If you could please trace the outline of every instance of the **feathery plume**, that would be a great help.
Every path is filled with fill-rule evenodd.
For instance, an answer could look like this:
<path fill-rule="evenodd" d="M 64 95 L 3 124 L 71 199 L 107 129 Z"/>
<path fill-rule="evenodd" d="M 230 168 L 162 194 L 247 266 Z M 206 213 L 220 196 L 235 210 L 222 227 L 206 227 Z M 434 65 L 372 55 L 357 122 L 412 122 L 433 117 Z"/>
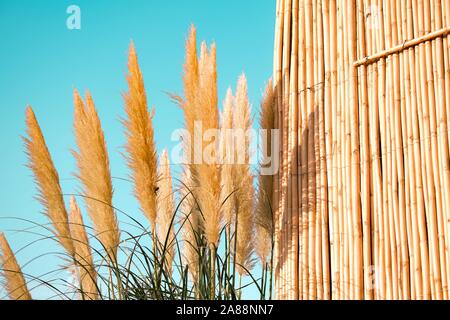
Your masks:
<path fill-rule="evenodd" d="M 5 288 L 7 292 L 10 299 L 15 300 L 30 300 L 32 299 L 31 295 L 28 290 L 26 282 L 19 265 L 12 250 L 11 249 L 4 234 L 0 232 L 0 273 L 3 277 L 5 281 Z"/>
<path fill-rule="evenodd" d="M 93 261 L 92 253 L 81 212 L 79 207 L 73 195 L 70 199 L 70 229 L 75 249 L 76 256 L 75 258 L 78 274 L 79 282 L 84 299 L 93 300 L 97 300 L 98 296 L 98 292 L 96 284 L 97 275 L 95 269 Z"/>
<path fill-rule="evenodd" d="M 198 280 L 199 252 L 199 241 L 202 236 L 202 228 L 203 230 L 201 215 L 198 209 L 197 204 L 192 193 L 192 186 L 193 184 L 189 166 L 185 166 L 181 179 L 182 182 L 180 188 L 180 198 L 182 201 L 180 208 L 183 217 L 180 222 L 182 226 L 182 234 L 183 246 L 182 257 L 185 264 L 189 267 L 189 271 L 195 284 Z"/>
<path fill-rule="evenodd" d="M 255 233 L 255 252 L 263 265 L 267 262 L 272 249 L 273 226 L 272 205 L 273 183 L 273 176 L 260 174 L 259 177 L 256 210 Z M 261 104 L 260 119 L 260 128 L 267 131 L 266 137 L 267 141 L 266 148 L 271 151 L 271 130 L 275 128 L 274 116 L 275 98 L 274 92 L 271 79 L 268 83 L 267 84 Z"/>
<path fill-rule="evenodd" d="M 183 78 L 184 86 L 184 100 L 179 102 L 184 112 L 186 128 L 190 134 L 190 138 L 186 150 L 190 155 L 195 157 L 194 150 L 202 156 L 207 146 L 195 146 L 194 135 L 194 127 L 196 122 L 201 124 L 202 128 L 202 133 L 209 129 L 219 129 L 219 118 L 217 101 L 216 49 L 214 43 L 209 50 L 205 49 L 206 45 L 201 45 L 204 47 L 200 64 L 197 57 L 196 48 L 195 30 L 192 26 L 186 45 L 186 59 Z M 222 214 L 219 203 L 220 193 L 220 167 L 216 161 L 212 163 L 205 163 L 204 158 L 200 163 L 190 160 L 190 170 L 194 184 L 193 189 L 194 196 L 197 200 L 204 217 L 204 231 L 208 243 L 217 246 L 219 239 L 220 230 L 222 226 Z M 213 145 L 213 151 L 212 158 L 217 157 L 217 153 L 218 145 Z"/>
<path fill-rule="evenodd" d="M 220 154 L 222 166 L 221 167 L 221 208 L 223 212 L 224 221 L 226 225 L 230 226 L 232 222 L 232 218 L 234 214 L 234 205 L 233 196 L 234 188 L 232 176 L 234 167 L 233 163 L 234 159 L 232 137 L 231 131 L 233 124 L 234 98 L 230 87 L 227 91 L 226 97 L 223 104 L 223 110 L 221 118 Z"/>
<path fill-rule="evenodd" d="M 154 231 L 156 219 L 156 195 L 157 169 L 157 157 L 154 139 L 154 132 L 152 122 L 152 118 L 153 114 L 149 112 L 147 105 L 146 94 L 142 74 L 138 64 L 138 60 L 135 48 L 133 43 L 131 43 L 129 53 L 127 83 L 128 81 L 128 92 L 123 95 L 125 103 L 125 111 L 128 118 L 121 120 L 124 126 L 127 139 L 127 143 L 126 148 L 127 154 L 126 158 L 128 166 L 132 173 L 132 179 L 134 182 L 134 193 L 140 205 L 142 211 L 150 222 Z"/>
<path fill-rule="evenodd" d="M 83 185 L 83 192 L 88 212 L 96 232 L 100 241 L 110 256 L 111 260 L 116 260 L 120 236 L 117 219 L 112 204 L 113 191 L 109 166 L 109 161 L 106 144 L 98 115 L 91 96 L 88 91 L 86 95 L 86 107 L 78 92 L 75 89 L 74 94 L 75 115 L 74 116 L 74 125 L 76 140 L 79 151 L 72 151 L 77 161 L 78 171 L 76 175 Z"/>
<path fill-rule="evenodd" d="M 247 130 L 251 129 L 252 124 L 250 112 L 251 106 L 248 99 L 246 75 L 242 75 L 238 81 L 236 96 L 236 105 L 233 120 L 233 126 L 235 130 L 241 130 L 245 135 L 245 139 L 236 141 L 236 147 L 235 151 L 239 154 L 244 154 L 246 161 L 242 164 L 235 164 L 233 179 L 236 192 L 234 194 L 236 212 L 237 218 L 236 235 L 237 239 L 236 246 L 236 261 L 239 273 L 242 275 L 246 274 L 245 269 L 250 270 L 253 265 L 252 255 L 253 251 L 254 229 L 253 202 L 253 178 L 249 162 L 250 156 L 250 137 L 247 133 Z"/>
<path fill-rule="evenodd" d="M 167 150 L 164 150 L 160 157 L 158 189 L 157 200 L 157 234 L 158 240 L 163 248 L 166 243 L 165 258 L 166 270 L 170 275 L 172 272 L 172 264 L 175 254 L 175 244 L 174 221 L 175 202 L 172 184 L 172 179 L 169 159 Z"/>
<path fill-rule="evenodd" d="M 44 207 L 44 212 L 51 221 L 54 231 L 60 243 L 72 258 L 74 255 L 74 247 L 70 235 L 70 231 L 68 223 L 68 217 L 64 202 L 58 174 L 51 157 L 41 130 L 32 108 L 29 105 L 26 110 L 26 117 L 27 133 L 28 137 L 23 138 L 26 147 L 26 151 L 28 158 L 28 162 L 27 166 L 32 170 L 38 190 L 38 194 L 37 198 Z"/>

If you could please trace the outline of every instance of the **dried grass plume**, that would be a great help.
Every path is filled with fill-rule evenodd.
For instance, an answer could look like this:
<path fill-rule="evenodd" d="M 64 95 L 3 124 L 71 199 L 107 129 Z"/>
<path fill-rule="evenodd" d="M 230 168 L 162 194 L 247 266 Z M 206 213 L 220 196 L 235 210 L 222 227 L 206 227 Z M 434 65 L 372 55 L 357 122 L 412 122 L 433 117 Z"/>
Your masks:
<path fill-rule="evenodd" d="M 175 254 L 175 237 L 174 226 L 175 202 L 172 184 L 172 178 L 170 164 L 167 150 L 164 150 L 160 157 L 158 186 L 157 199 L 157 233 L 158 241 L 161 245 L 161 249 L 165 247 L 165 262 L 168 273 L 172 273 L 172 264 Z"/>
<path fill-rule="evenodd" d="M 267 261 L 272 250 L 273 226 L 272 201 L 273 189 L 273 175 L 259 175 L 256 209 L 255 234 L 255 251 L 262 264 L 269 262 Z M 275 109 L 275 96 L 271 79 L 266 87 L 261 105 L 260 118 L 260 128 L 266 130 L 267 150 L 271 150 L 271 129 L 275 129 L 274 115 Z M 272 155 L 264 155 L 269 157 Z"/>
<path fill-rule="evenodd" d="M 26 282 L 19 265 L 12 250 L 11 249 L 4 234 L 0 232 L 0 273 L 4 279 L 5 288 L 10 299 L 15 300 L 31 300 L 32 298 L 27 286 Z"/>
<path fill-rule="evenodd" d="M 74 94 L 75 115 L 74 116 L 74 126 L 78 152 L 72 151 L 77 161 L 78 171 L 76 175 L 81 182 L 83 187 L 83 194 L 86 204 L 88 212 L 99 239 L 107 251 L 111 259 L 116 259 L 120 236 L 117 219 L 112 204 L 113 191 L 110 172 L 108 155 L 105 141 L 99 118 L 91 96 L 87 91 L 86 98 L 86 106 L 78 93 L 75 89 Z"/>
<path fill-rule="evenodd" d="M 121 120 L 124 126 L 127 139 L 126 149 L 127 153 L 126 160 L 129 167 L 132 173 L 132 179 L 134 183 L 134 193 L 140 205 L 142 211 L 150 222 L 153 229 L 155 228 L 156 216 L 156 198 L 157 166 L 157 157 L 154 139 L 154 132 L 152 122 L 152 113 L 149 112 L 147 104 L 146 95 L 142 74 L 138 64 L 137 54 L 133 43 L 131 43 L 129 53 L 127 83 L 128 81 L 128 91 L 124 95 L 126 119 Z"/>
<path fill-rule="evenodd" d="M 96 284 L 97 275 L 95 269 L 90 245 L 86 229 L 80 209 L 73 195 L 70 200 L 70 228 L 76 254 L 75 259 L 77 267 L 80 287 L 84 299 L 95 300 L 98 298 L 98 290 Z"/>
<path fill-rule="evenodd" d="M 44 207 L 45 213 L 50 220 L 58 240 L 70 256 L 74 257 L 74 247 L 70 235 L 70 229 L 68 223 L 68 217 L 64 202 L 58 174 L 51 157 L 41 130 L 35 115 L 30 105 L 26 110 L 26 117 L 27 133 L 28 137 L 23 138 L 26 147 L 26 151 L 28 158 L 28 167 L 32 170 L 38 190 L 38 199 Z"/>

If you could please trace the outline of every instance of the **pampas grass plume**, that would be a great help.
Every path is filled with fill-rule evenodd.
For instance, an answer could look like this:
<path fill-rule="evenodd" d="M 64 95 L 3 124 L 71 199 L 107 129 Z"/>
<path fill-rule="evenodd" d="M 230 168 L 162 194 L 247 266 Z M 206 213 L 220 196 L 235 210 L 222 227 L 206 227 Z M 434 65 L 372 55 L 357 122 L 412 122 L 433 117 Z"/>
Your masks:
<path fill-rule="evenodd" d="M 92 253 L 82 215 L 79 207 L 73 195 L 70 199 L 70 227 L 76 254 L 76 264 L 78 268 L 79 281 L 82 293 L 85 299 L 94 300 L 98 299 L 98 292 L 96 282 L 97 275 L 95 269 L 93 261 Z"/>
<path fill-rule="evenodd" d="M 125 111 L 128 118 L 121 120 L 124 126 L 127 139 L 126 149 L 127 153 L 126 158 L 128 166 L 132 173 L 132 179 L 134 183 L 134 193 L 140 205 L 142 211 L 150 222 L 154 231 L 156 220 L 156 201 L 157 163 L 157 157 L 154 139 L 154 132 L 152 122 L 152 114 L 148 111 L 146 96 L 142 74 L 138 64 L 137 54 L 133 43 L 131 43 L 129 53 L 127 83 L 128 81 L 128 91 L 123 95 L 125 103 Z"/>
<path fill-rule="evenodd" d="M 255 233 L 255 251 L 262 264 L 267 262 L 272 249 L 273 225 L 272 207 L 273 181 L 273 176 L 260 174 L 259 177 L 256 210 Z M 271 138 L 270 130 L 275 128 L 274 117 L 275 97 L 271 79 L 266 87 L 261 105 L 260 118 L 260 128 L 268 131 L 266 136 L 267 140 L 267 150 L 271 150 Z"/>
<path fill-rule="evenodd" d="M 77 161 L 78 171 L 76 175 L 83 185 L 83 194 L 87 207 L 88 212 L 100 241 L 109 254 L 110 259 L 115 260 L 117 256 L 117 251 L 120 239 L 120 234 L 117 220 L 112 203 L 113 192 L 109 165 L 109 161 L 106 144 L 98 115 L 91 96 L 88 91 L 86 95 L 86 106 L 78 93 L 75 89 L 74 94 L 75 115 L 74 118 L 74 127 L 78 151 L 73 153 Z"/>
<path fill-rule="evenodd" d="M 35 115 L 31 107 L 27 107 L 26 112 L 27 137 L 22 138 L 25 142 L 27 157 L 28 155 L 28 167 L 32 170 L 38 190 L 38 199 L 44 207 L 45 213 L 50 220 L 58 240 L 70 256 L 74 257 L 74 247 L 71 239 L 67 213 L 64 202 L 58 174 L 51 157 L 41 130 Z"/>
<path fill-rule="evenodd" d="M 3 277 L 5 282 L 5 288 L 11 300 L 31 300 L 32 298 L 27 286 L 26 282 L 19 265 L 12 250 L 11 249 L 4 234 L 0 232 L 0 273 Z"/>

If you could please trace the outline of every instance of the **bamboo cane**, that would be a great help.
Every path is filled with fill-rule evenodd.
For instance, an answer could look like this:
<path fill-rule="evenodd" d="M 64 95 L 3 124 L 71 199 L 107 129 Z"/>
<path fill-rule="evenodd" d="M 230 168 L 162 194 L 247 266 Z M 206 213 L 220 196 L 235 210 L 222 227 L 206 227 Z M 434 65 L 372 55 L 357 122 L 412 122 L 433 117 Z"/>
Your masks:
<path fill-rule="evenodd" d="M 440 253 L 442 285 L 444 299 L 448 299 L 448 262 L 446 246 L 448 245 L 449 237 L 446 226 L 445 220 L 450 208 L 450 199 L 449 195 L 450 191 L 449 158 L 449 152 L 447 117 L 446 109 L 445 84 L 444 53 L 443 41 L 440 37 L 435 40 L 435 53 L 434 57 L 437 81 L 437 95 L 438 99 L 436 106 L 438 147 L 439 149 L 439 167 L 441 183 L 444 186 L 441 188 L 442 194 L 442 202 L 443 206 L 438 218 L 438 225 L 440 237 Z M 434 27 L 438 29 L 442 28 L 442 9 L 440 1 L 434 0 L 435 23 Z"/>
<path fill-rule="evenodd" d="M 308 182 L 307 178 L 308 162 L 308 155 L 307 151 L 308 139 L 306 132 L 307 132 L 307 119 L 306 80 L 307 82 L 306 74 L 307 70 L 306 61 L 306 49 L 305 10 L 304 1 L 300 5 L 300 10 L 299 17 L 300 21 L 299 26 L 300 41 L 301 47 L 301 70 L 299 74 L 300 78 L 300 113 L 301 117 L 299 135 L 300 157 L 300 168 L 301 194 L 300 198 L 301 202 L 301 229 L 301 234 L 299 238 L 301 255 L 300 254 L 301 266 L 301 273 L 302 285 L 300 290 L 302 299 L 307 299 L 309 290 L 308 253 L 308 200 Z"/>
<path fill-rule="evenodd" d="M 320 159 L 321 155 L 321 150 L 320 109 L 323 101 L 322 96 L 323 92 L 322 88 L 323 82 L 322 72 L 323 58 L 323 42 L 320 41 L 321 32 L 321 10 L 319 6 L 320 1 L 316 0 L 313 3 L 313 19 L 314 59 L 314 74 L 313 89 L 314 99 L 313 112 L 314 118 L 313 122 L 314 138 L 315 176 L 314 174 L 315 186 L 314 195 L 315 203 L 315 266 L 316 284 L 317 290 L 316 297 L 319 301 L 323 299 L 323 281 L 322 258 L 322 229 L 321 225 L 322 219 L 322 206 L 323 208 L 321 189 L 321 174 L 322 168 Z"/>
<path fill-rule="evenodd" d="M 332 295 L 333 299 L 340 299 L 340 236 L 339 227 L 340 229 L 338 210 L 339 210 L 338 187 L 338 170 L 337 141 L 339 133 L 338 128 L 338 120 L 337 116 L 338 112 L 337 63 L 337 49 L 336 40 L 337 36 L 336 23 L 336 14 L 337 10 L 336 1 L 333 0 L 329 2 L 330 19 L 329 23 L 330 41 L 330 60 L 331 88 L 332 118 L 332 145 L 328 152 L 331 153 L 332 159 L 332 181 L 333 185 L 332 206 L 333 227 L 332 234 L 333 254 L 335 256 L 331 259 L 333 260 L 334 268 L 331 272 L 332 282 Z"/>
<path fill-rule="evenodd" d="M 332 160 L 329 154 L 331 147 L 332 136 L 331 119 L 331 98 L 330 67 L 329 58 L 330 60 L 329 35 L 329 1 L 322 1 L 320 4 L 322 10 L 318 12 L 323 16 L 322 26 L 322 35 L 319 36 L 323 43 L 323 72 L 322 70 L 324 84 L 323 87 L 323 106 L 320 113 L 321 131 L 321 166 L 322 170 L 321 175 L 321 182 L 322 188 L 321 192 L 323 196 L 322 202 L 323 204 L 321 228 L 322 226 L 322 262 L 324 291 L 324 299 L 328 300 L 331 299 L 330 258 L 329 252 L 332 250 L 330 244 L 332 240 L 329 226 L 333 223 L 331 212 L 332 208 L 330 199 L 332 199 L 332 184 L 330 179 Z"/>
<path fill-rule="evenodd" d="M 359 68 L 360 90 L 360 103 L 361 125 L 360 130 L 361 142 L 361 206 L 363 225 L 363 242 L 364 288 L 364 299 L 368 300 L 372 299 L 372 288 L 368 285 L 371 280 L 369 271 L 372 264 L 372 260 L 371 253 L 372 249 L 371 236 L 371 212 L 370 189 L 370 173 L 369 148 L 368 104 L 368 95 L 367 72 L 367 68 L 364 66 Z M 358 33 L 359 55 L 366 55 L 366 34 L 364 28 L 364 4 L 362 0 L 358 0 Z"/>
<path fill-rule="evenodd" d="M 291 265 L 290 272 L 291 277 L 294 282 L 291 286 L 290 298 L 298 300 L 298 285 L 298 234 L 298 183 L 297 178 L 298 174 L 297 169 L 297 152 L 296 148 L 297 144 L 298 116 L 298 98 L 297 94 L 298 88 L 298 7 L 298 1 L 293 1 L 292 14 L 293 23 L 292 24 L 292 49 L 291 62 L 290 111 L 290 124 L 289 133 L 290 137 L 289 154 L 289 160 L 290 168 L 288 169 L 290 173 L 290 180 L 289 178 L 291 192 L 290 205 L 289 209 L 291 213 L 292 229 L 289 242 L 290 242 L 290 248 L 289 252 Z"/>
<path fill-rule="evenodd" d="M 281 102 L 282 90 L 281 86 L 282 76 L 282 56 L 281 52 L 283 45 L 283 38 L 282 36 L 283 32 L 284 0 L 277 0 L 277 15 L 275 43 L 274 66 L 274 82 L 276 93 L 276 105 L 275 120 L 279 129 L 282 130 L 281 119 Z M 281 178 L 280 169 L 275 176 L 274 197 L 275 210 L 274 219 L 276 221 L 275 226 L 275 252 L 274 257 L 276 262 L 275 269 L 275 284 L 276 296 L 280 297 L 282 279 L 281 279 L 281 272 L 280 267 L 281 255 L 280 251 L 281 245 L 281 232 L 280 227 L 281 223 L 280 200 L 280 194 L 281 190 L 280 183 Z M 282 159 L 282 151 L 280 147 L 279 159 Z"/>

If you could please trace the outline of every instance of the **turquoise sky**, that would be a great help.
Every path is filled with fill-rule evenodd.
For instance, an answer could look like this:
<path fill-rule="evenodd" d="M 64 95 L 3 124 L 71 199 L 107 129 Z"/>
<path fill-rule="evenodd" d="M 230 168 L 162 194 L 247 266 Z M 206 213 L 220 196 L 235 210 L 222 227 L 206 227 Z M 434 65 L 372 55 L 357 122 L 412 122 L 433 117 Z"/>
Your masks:
<path fill-rule="evenodd" d="M 181 73 L 184 56 L 184 44 L 189 26 L 193 23 L 197 28 L 198 40 L 215 41 L 217 45 L 218 77 L 219 96 L 222 101 L 228 86 L 235 87 L 238 76 L 245 71 L 249 84 L 249 95 L 255 111 L 258 107 L 263 89 L 272 72 L 273 40 L 275 9 L 275 0 L 147 0 L 77 0 L 73 1 L 55 0 L 0 0 L 0 37 L 2 44 L 0 51 L 0 132 L 2 147 L 0 174 L 1 183 L 0 202 L 0 230 L 5 232 L 14 250 L 20 249 L 39 237 L 18 231 L 31 227 L 31 223 L 10 219 L 14 217 L 44 223 L 48 220 L 41 214 L 42 208 L 34 198 L 36 192 L 30 172 L 25 166 L 26 158 L 20 137 L 24 132 L 24 111 L 27 104 L 32 105 L 40 123 L 55 164 L 59 172 L 64 193 L 77 192 L 78 185 L 72 174 L 76 168 L 70 150 L 74 145 L 72 126 L 72 92 L 75 87 L 84 93 L 87 88 L 91 91 L 102 121 L 110 155 L 112 175 L 116 177 L 127 177 L 128 172 L 120 152 L 124 142 L 123 130 L 118 120 L 123 113 L 123 103 L 121 95 L 126 89 L 125 79 L 128 47 L 131 39 L 135 42 L 150 104 L 155 106 L 154 126 L 158 150 L 173 147 L 170 137 L 172 131 L 183 126 L 182 112 L 167 96 L 165 92 L 182 93 Z M 61 250 L 48 240 L 30 245 L 16 254 L 25 271 L 36 276 L 50 270 L 55 270 L 63 263 L 52 256 L 37 257 L 42 253 Z M 131 186 L 126 182 L 114 180 L 114 205 L 142 221 L 135 199 L 131 195 Z M 70 30 L 66 28 L 67 7 L 74 4 L 81 8 L 81 30 Z M 35 298 L 48 298 L 48 292 L 42 288 L 32 291 Z M 129 222 L 127 218 L 119 214 L 119 220 Z M 58 277 L 65 278 L 69 276 L 59 273 Z M 4 294 L 0 288 L 0 298 Z"/>

